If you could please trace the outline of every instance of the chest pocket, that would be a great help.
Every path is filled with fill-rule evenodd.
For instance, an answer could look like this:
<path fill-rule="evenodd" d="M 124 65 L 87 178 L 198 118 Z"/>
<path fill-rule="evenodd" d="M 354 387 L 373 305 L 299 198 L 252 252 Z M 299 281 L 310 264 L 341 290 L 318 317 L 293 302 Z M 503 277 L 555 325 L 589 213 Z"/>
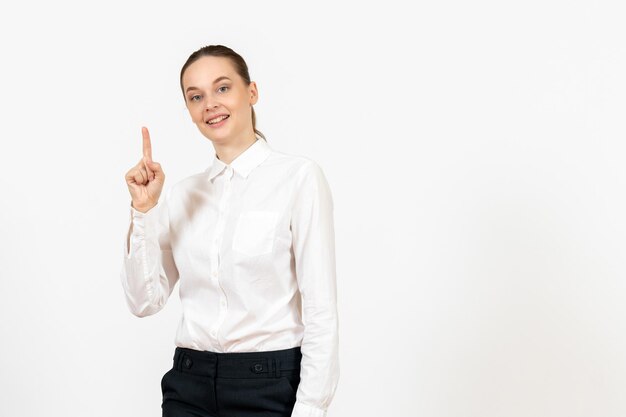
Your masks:
<path fill-rule="evenodd" d="M 273 248 L 279 212 L 277 211 L 257 210 L 248 211 L 242 212 L 238 220 L 234 233 L 232 246 L 234 250 L 249 256 L 256 256 L 269 253 Z"/>

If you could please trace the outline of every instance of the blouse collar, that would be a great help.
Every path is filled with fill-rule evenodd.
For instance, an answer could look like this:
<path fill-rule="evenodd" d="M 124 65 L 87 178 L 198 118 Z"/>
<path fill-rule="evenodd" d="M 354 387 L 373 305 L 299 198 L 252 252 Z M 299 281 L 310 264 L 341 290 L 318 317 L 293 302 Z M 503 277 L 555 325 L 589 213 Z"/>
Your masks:
<path fill-rule="evenodd" d="M 230 164 L 233 170 L 244 178 L 247 178 L 249 174 L 267 158 L 271 152 L 271 149 L 264 139 L 257 138 L 254 143 L 235 158 Z M 228 165 L 219 159 L 218 159 L 216 153 L 213 158 L 213 164 L 204 172 L 208 172 L 208 180 L 213 181 L 213 179 L 225 169 Z"/>

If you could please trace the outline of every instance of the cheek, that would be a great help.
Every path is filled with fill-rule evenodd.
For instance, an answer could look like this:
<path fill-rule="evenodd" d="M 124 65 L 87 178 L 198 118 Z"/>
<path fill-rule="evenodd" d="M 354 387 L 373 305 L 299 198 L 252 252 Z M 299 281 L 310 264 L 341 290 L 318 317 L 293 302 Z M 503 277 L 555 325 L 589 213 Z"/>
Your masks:
<path fill-rule="evenodd" d="M 189 113 L 193 122 L 196 123 L 204 123 L 203 120 L 202 115 L 202 111 L 197 110 L 193 109 L 191 109 L 190 108 Z"/>

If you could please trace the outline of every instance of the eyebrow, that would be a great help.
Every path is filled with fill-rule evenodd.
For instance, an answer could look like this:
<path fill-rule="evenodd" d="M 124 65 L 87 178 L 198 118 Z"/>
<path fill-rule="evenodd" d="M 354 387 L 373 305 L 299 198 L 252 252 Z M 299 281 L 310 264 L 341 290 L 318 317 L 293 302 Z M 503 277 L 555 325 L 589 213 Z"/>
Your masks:
<path fill-rule="evenodd" d="M 227 80 L 232 81 L 231 79 L 225 76 L 221 76 L 219 77 L 213 81 L 213 84 L 215 84 L 223 80 Z M 186 91 L 187 92 L 194 89 L 198 89 L 198 87 L 191 86 L 187 88 Z"/>

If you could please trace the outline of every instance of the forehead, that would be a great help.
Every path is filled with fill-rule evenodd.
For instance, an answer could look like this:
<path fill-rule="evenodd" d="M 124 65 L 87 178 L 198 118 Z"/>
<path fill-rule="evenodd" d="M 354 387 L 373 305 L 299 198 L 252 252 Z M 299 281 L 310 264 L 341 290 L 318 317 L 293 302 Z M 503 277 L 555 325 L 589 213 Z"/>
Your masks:
<path fill-rule="evenodd" d="M 226 76 L 233 80 L 239 79 L 239 77 L 234 68 L 230 59 L 225 57 L 220 57 L 206 56 L 200 58 L 188 66 L 183 75 L 182 81 L 184 89 L 190 86 L 199 87 L 203 87 L 210 86 L 215 79 L 222 76 Z"/>

